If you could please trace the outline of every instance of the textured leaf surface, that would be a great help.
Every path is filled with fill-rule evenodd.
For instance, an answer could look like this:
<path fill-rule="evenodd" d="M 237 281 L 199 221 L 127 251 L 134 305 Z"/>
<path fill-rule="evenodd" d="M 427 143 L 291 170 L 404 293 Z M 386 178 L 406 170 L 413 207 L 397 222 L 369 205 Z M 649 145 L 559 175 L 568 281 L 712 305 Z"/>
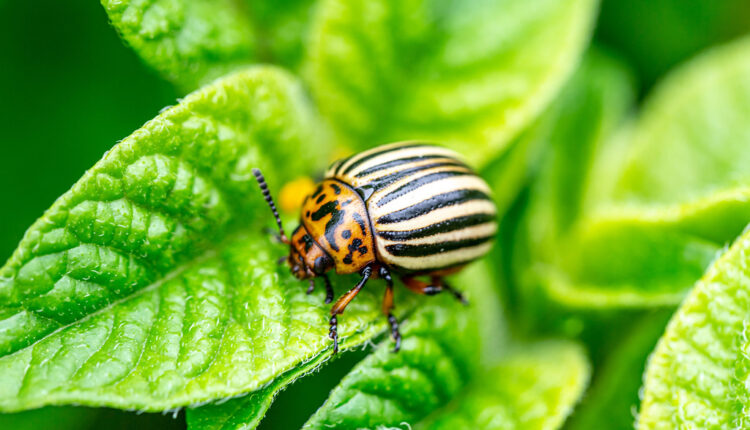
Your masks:
<path fill-rule="evenodd" d="M 441 297 L 440 303 L 431 303 L 419 311 L 404 325 L 402 350 L 397 354 L 392 353 L 390 344 L 384 344 L 354 368 L 332 392 L 327 401 L 304 426 L 310 429 L 327 429 L 374 428 L 378 426 L 396 427 L 403 422 L 413 423 L 451 400 L 470 379 L 477 369 L 479 362 L 476 326 L 472 327 L 466 311 L 457 308 L 456 304 L 449 301 L 453 297 Z"/>
<path fill-rule="evenodd" d="M 331 352 L 322 290 L 308 297 L 299 282 L 274 262 L 285 250 L 273 246 L 260 230 L 271 220 L 250 170 L 256 166 L 265 167 L 272 185 L 281 181 L 272 166 L 282 165 L 295 174 L 316 163 L 308 155 L 323 156 L 324 148 L 316 137 L 300 86 L 284 72 L 262 67 L 239 72 L 193 94 L 118 144 L 32 226 L 0 274 L 0 375 L 0 409 L 9 411 L 66 403 L 158 410 L 256 390 L 299 364 Z M 340 332 L 347 338 L 356 332 L 360 342 L 382 330 L 377 291 L 369 290 L 348 308 Z M 353 278 L 337 278 L 337 292 L 349 287 Z"/>
<path fill-rule="evenodd" d="M 506 349 L 509 341 L 490 278 L 490 263 L 486 260 L 468 268 L 457 277 L 457 285 L 468 295 L 471 304 L 467 307 L 456 307 L 453 297 L 444 297 L 430 302 L 418 310 L 404 325 L 404 341 L 401 352 L 394 354 L 390 352 L 390 344 L 381 345 L 378 350 L 355 367 L 332 392 L 327 401 L 305 425 L 305 429 L 389 428 L 414 424 L 444 406 L 466 389 L 467 385 L 478 377 L 484 380 L 484 371 L 496 362 L 501 352 Z"/>
<path fill-rule="evenodd" d="M 750 129 L 746 120 L 750 112 L 750 84 L 746 78 L 750 72 L 750 39 L 744 39 L 708 53 L 683 67 L 668 78 L 647 102 L 640 117 L 624 138 L 629 144 L 624 151 L 612 151 L 600 164 L 592 182 L 606 185 L 608 176 L 616 179 L 611 190 L 599 190 L 603 197 L 578 225 L 559 261 L 563 271 L 550 275 L 554 282 L 574 288 L 565 296 L 594 303 L 598 306 L 631 306 L 676 305 L 721 249 L 739 235 L 750 217 L 750 177 L 745 166 L 749 160 L 746 149 L 750 140 Z"/>
<path fill-rule="evenodd" d="M 559 429 L 580 398 L 588 383 L 590 368 L 583 349 L 577 344 L 560 341 L 545 341 L 534 344 L 520 345 L 518 349 L 511 352 L 497 366 L 481 375 L 475 382 L 444 408 L 416 425 L 414 429 L 473 429 L 484 430 L 507 429 Z"/>
<path fill-rule="evenodd" d="M 169 80 L 185 90 L 192 90 L 245 65 L 261 62 L 271 62 L 295 67 L 302 55 L 302 42 L 314 3 L 314 0 L 288 0 L 281 3 L 245 0 L 101 0 L 113 26 L 142 59 Z"/>
<path fill-rule="evenodd" d="M 391 352 L 393 346 L 390 340 L 383 342 L 376 351 L 356 366 L 334 390 L 328 400 L 308 422 L 304 428 L 371 428 L 389 423 L 397 426 L 405 420 L 412 421 L 425 416 L 436 408 L 444 404 L 467 383 L 481 365 L 497 356 L 501 346 L 505 341 L 505 331 L 497 300 L 488 277 L 489 271 L 486 261 L 473 264 L 456 277 L 457 284 L 469 298 L 471 305 L 467 307 L 460 306 L 451 295 L 427 299 L 422 307 L 404 321 L 402 327 L 403 342 L 401 351 L 397 355 Z M 192 430 L 222 430 L 255 428 L 278 391 L 298 377 L 321 363 L 313 361 L 274 381 L 272 385 L 245 397 L 188 411 L 188 424 Z M 399 303 L 412 292 L 399 289 L 397 296 Z"/>
<path fill-rule="evenodd" d="M 448 142 L 478 165 L 486 162 L 545 107 L 574 68 L 588 37 L 597 3 L 591 0 L 548 0 L 533 3 L 519 0 L 446 2 L 442 1 L 371 1 L 325 0 L 320 3 L 319 16 L 311 32 L 307 76 L 321 109 L 337 128 L 343 138 L 365 147 L 382 141 L 416 138 Z"/>
<path fill-rule="evenodd" d="M 748 386 L 750 363 L 748 359 L 748 327 L 750 323 L 750 277 L 748 272 L 750 249 L 750 233 L 746 232 L 709 269 L 696 285 L 672 319 L 649 361 L 645 381 L 645 391 L 638 422 L 640 429 L 662 429 L 685 428 L 717 429 L 746 428 L 750 424 Z"/>
<path fill-rule="evenodd" d="M 186 90 L 194 89 L 237 68 L 251 63 L 257 55 L 259 48 L 254 37 L 254 27 L 240 2 L 231 0 L 101 0 L 112 24 L 127 44 L 131 46 L 141 58 L 169 80 Z"/>

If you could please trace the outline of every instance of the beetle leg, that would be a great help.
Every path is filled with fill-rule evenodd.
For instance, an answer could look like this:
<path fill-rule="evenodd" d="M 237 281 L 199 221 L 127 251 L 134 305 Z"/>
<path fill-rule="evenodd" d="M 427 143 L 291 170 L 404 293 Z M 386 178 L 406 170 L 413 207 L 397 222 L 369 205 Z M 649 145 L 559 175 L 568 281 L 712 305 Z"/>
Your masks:
<path fill-rule="evenodd" d="M 402 282 L 411 290 L 419 294 L 434 295 L 444 291 L 450 291 L 462 304 L 469 304 L 463 295 L 463 294 L 452 287 L 441 277 L 431 277 L 431 283 L 418 280 L 412 277 L 402 277 Z"/>
<path fill-rule="evenodd" d="M 332 302 L 334 293 L 332 286 L 328 277 L 325 273 L 319 276 L 321 276 L 325 282 L 326 294 L 325 304 L 328 304 Z"/>
<path fill-rule="evenodd" d="M 366 266 L 361 272 L 362 276 L 361 280 L 350 290 L 337 300 L 337 301 L 333 306 L 331 310 L 331 317 L 329 323 L 330 326 L 329 331 L 329 336 L 334 342 L 334 346 L 333 350 L 334 354 L 338 352 L 337 315 L 342 314 L 347 306 L 356 296 L 372 274 L 372 266 Z"/>
<path fill-rule="evenodd" d="M 393 280 L 387 268 L 382 265 L 379 271 L 379 275 L 385 280 L 387 284 L 383 300 L 383 306 L 382 304 L 383 313 L 387 316 L 391 331 L 391 336 L 393 339 L 395 344 L 393 352 L 397 352 L 400 350 L 401 342 L 401 337 L 399 329 L 399 323 L 395 316 L 391 313 L 394 306 L 393 285 Z"/>
<path fill-rule="evenodd" d="M 314 291 L 315 287 L 314 278 L 310 278 L 309 281 L 309 286 L 307 290 L 306 289 L 306 294 L 310 294 Z"/>
<path fill-rule="evenodd" d="M 405 286 L 414 292 L 419 294 L 430 295 L 435 295 L 443 291 L 443 287 L 439 284 L 433 285 L 423 281 L 421 281 L 413 277 L 406 276 L 401 278 L 401 279 Z"/>
<path fill-rule="evenodd" d="M 437 284 L 441 285 L 443 289 L 448 291 L 452 293 L 456 299 L 465 305 L 468 305 L 468 301 L 462 293 L 451 286 L 444 278 L 440 277 L 433 277 L 431 280 L 433 284 Z"/>

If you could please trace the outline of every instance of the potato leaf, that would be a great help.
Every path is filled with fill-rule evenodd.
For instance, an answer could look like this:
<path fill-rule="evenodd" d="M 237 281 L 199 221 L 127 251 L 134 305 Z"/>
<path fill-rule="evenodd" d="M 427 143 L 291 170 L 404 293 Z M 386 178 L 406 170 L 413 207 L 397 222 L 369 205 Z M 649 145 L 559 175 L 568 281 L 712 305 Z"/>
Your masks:
<path fill-rule="evenodd" d="M 511 218 L 504 219 L 502 229 L 509 237 L 503 239 L 514 249 L 495 249 L 496 259 L 503 260 L 506 253 L 504 269 L 512 287 L 508 292 L 509 312 L 517 315 L 519 320 L 534 324 L 541 321 L 548 328 L 565 328 L 551 321 L 550 309 L 569 307 L 568 301 L 586 301 L 589 297 L 570 292 L 572 285 L 552 277 L 559 274 L 558 260 L 563 256 L 569 258 L 565 239 L 586 209 L 589 183 L 594 180 L 592 166 L 597 156 L 606 146 L 606 142 L 631 105 L 634 91 L 628 70 L 616 59 L 597 49 L 592 49 L 553 105 L 539 120 L 534 133 L 526 133 L 525 139 L 541 142 L 542 156 L 537 168 L 538 173 L 529 187 L 527 203 L 519 209 L 515 221 Z M 609 256 L 594 256 L 601 259 Z"/>
<path fill-rule="evenodd" d="M 253 63 L 270 62 L 292 67 L 298 63 L 302 55 L 302 39 L 305 35 L 314 0 L 285 0 L 282 8 L 278 2 L 219 0 L 101 0 L 111 22 L 126 43 L 130 45 L 143 60 L 159 72 L 167 79 L 187 91 L 194 89 L 243 66 Z"/>
<path fill-rule="evenodd" d="M 126 43 L 148 64 L 170 81 L 187 91 L 194 89 L 235 69 L 251 63 L 258 54 L 257 42 L 254 37 L 254 26 L 238 2 L 231 0 L 100 0 L 111 22 Z"/>
<path fill-rule="evenodd" d="M 607 176 L 616 178 L 610 189 L 602 187 L 599 200 L 578 224 L 560 255 L 557 264 L 561 271 L 549 273 L 550 284 L 557 284 L 574 306 L 622 307 L 676 306 L 721 249 L 740 234 L 750 216 L 750 174 L 745 167 L 750 160 L 746 153 L 750 132 L 746 119 L 750 112 L 750 87 L 746 78 L 750 72 L 750 39 L 746 38 L 710 52 L 687 64 L 668 78 L 647 102 L 631 133 L 624 138 L 629 143 L 623 151 L 614 151 L 597 166 L 599 173 L 592 176 L 591 182 L 599 185 L 608 183 Z"/>
<path fill-rule="evenodd" d="M 402 323 L 403 342 L 401 352 L 392 354 L 392 344 L 389 339 L 351 371 L 334 390 L 328 400 L 306 424 L 304 428 L 371 428 L 388 423 L 397 425 L 404 420 L 413 420 L 423 417 L 445 403 L 467 383 L 481 365 L 497 356 L 501 344 L 505 342 L 505 332 L 499 305 L 488 276 L 488 265 L 486 261 L 473 264 L 456 277 L 457 285 L 469 297 L 470 307 L 460 306 L 451 295 L 445 295 L 426 300 L 423 306 Z M 314 368 L 318 363 L 311 363 L 297 368 L 289 379 L 285 374 L 266 388 L 245 397 L 188 410 L 188 423 L 191 430 L 245 430 L 255 428 L 278 391 L 290 383 L 293 378 Z M 412 295 L 407 291 L 401 290 L 397 297 Z"/>
<path fill-rule="evenodd" d="M 576 409 L 573 415 L 566 424 L 566 429 L 573 430 L 605 429 L 616 430 L 632 430 L 636 411 L 640 401 L 640 391 L 647 359 L 661 336 L 672 313 L 670 309 L 657 311 L 643 316 L 638 319 L 632 318 L 627 331 L 620 335 L 613 333 L 613 329 L 610 325 L 605 329 L 612 334 L 614 346 L 608 349 L 603 363 L 597 370 L 592 383 L 582 402 Z"/>
<path fill-rule="evenodd" d="M 750 421 L 748 414 L 749 399 L 747 386 L 750 369 L 748 358 L 748 327 L 750 323 L 750 277 L 748 259 L 750 252 L 750 232 L 745 232 L 707 271 L 694 287 L 670 322 L 649 361 L 645 379 L 645 389 L 638 422 L 639 429 L 699 428 L 704 429 L 747 428 Z"/>
<path fill-rule="evenodd" d="M 476 324 L 471 321 L 467 310 L 457 309 L 451 301 L 452 297 L 442 297 L 418 311 L 404 326 L 402 350 L 394 355 L 389 344 L 382 345 L 373 353 L 355 367 L 332 392 L 327 401 L 305 425 L 305 429 L 398 427 L 401 422 L 414 422 L 447 403 L 458 394 L 476 372 L 479 364 L 478 336 Z"/>
<path fill-rule="evenodd" d="M 553 430 L 561 427 L 586 388 L 589 379 L 590 367 L 583 350 L 579 345 L 566 341 L 544 341 L 531 344 L 524 344 L 513 350 L 495 367 L 481 375 L 447 406 L 417 424 L 414 429 L 452 429 L 467 428 L 483 430 L 510 429 Z"/>
<path fill-rule="evenodd" d="M 416 138 L 448 142 L 478 165 L 486 162 L 544 109 L 574 68 L 588 38 L 596 8 L 594 0 L 548 0 L 533 3 L 520 0 L 450 2 L 446 1 L 324 0 L 319 6 L 319 16 L 312 26 L 305 73 L 319 106 L 338 131 L 341 138 L 361 147 L 388 140 Z"/>
<path fill-rule="evenodd" d="M 325 142 L 320 141 L 300 86 L 291 76 L 274 68 L 256 67 L 228 76 L 192 94 L 116 145 L 31 227 L 0 275 L 0 411 L 12 411 L 65 403 L 158 411 L 256 390 L 299 365 L 332 353 L 327 335 L 328 308 L 323 305 L 323 290 L 308 296 L 303 285 L 274 261 L 286 252 L 259 230 L 273 223 L 250 169 L 256 166 L 264 168 L 272 186 L 317 164 L 316 158 L 325 156 Z M 361 293 L 341 320 L 340 334 L 361 342 L 385 328 L 379 309 L 379 291 L 374 288 Z M 334 286 L 339 292 L 349 287 L 355 279 L 341 276 Z M 409 309 L 408 301 L 402 301 L 400 310 Z"/>

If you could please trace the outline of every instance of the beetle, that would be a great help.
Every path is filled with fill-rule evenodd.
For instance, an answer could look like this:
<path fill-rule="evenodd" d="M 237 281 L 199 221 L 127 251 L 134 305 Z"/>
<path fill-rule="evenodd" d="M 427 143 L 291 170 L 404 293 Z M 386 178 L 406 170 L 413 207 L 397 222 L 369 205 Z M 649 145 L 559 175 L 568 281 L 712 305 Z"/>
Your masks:
<path fill-rule="evenodd" d="M 315 289 L 314 278 L 323 278 L 326 290 L 326 304 L 332 302 L 334 292 L 326 272 L 333 270 L 338 274 L 360 273 L 361 278 L 357 284 L 334 303 L 330 312 L 329 336 L 333 342 L 333 353 L 338 352 L 337 318 L 371 278 L 382 278 L 386 284 L 382 308 L 388 320 L 395 345 L 394 351 L 398 351 L 401 343 L 399 324 L 393 313 L 393 278 L 396 274 L 406 287 L 415 292 L 428 295 L 448 291 L 465 304 L 464 296 L 448 284 L 444 277 L 460 270 L 489 251 L 497 228 L 496 213 L 489 186 L 451 150 L 433 144 L 418 142 L 400 142 L 376 147 L 337 161 L 330 166 L 313 193 L 307 196 L 302 205 L 299 225 L 289 239 L 285 234 L 279 215 L 262 173 L 256 168 L 253 172 L 279 229 L 279 240 L 290 247 L 289 255 L 281 259 L 280 263 L 286 261 L 297 279 L 309 279 L 308 295 Z M 417 278 L 428 277 L 429 282 Z"/>

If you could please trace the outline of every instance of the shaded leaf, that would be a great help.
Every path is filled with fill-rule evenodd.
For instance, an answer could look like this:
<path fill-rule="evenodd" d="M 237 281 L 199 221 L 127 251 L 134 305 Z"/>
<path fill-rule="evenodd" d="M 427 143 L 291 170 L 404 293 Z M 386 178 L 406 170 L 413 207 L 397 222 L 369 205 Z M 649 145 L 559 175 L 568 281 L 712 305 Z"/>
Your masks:
<path fill-rule="evenodd" d="M 591 180 L 597 187 L 597 203 L 579 222 L 560 254 L 557 265 L 561 270 L 549 273 L 550 283 L 557 284 L 574 306 L 619 307 L 644 307 L 677 305 L 721 249 L 741 232 L 750 217 L 750 178 L 746 166 L 749 160 L 746 149 L 750 138 L 750 129 L 746 120 L 750 112 L 750 81 L 746 78 L 750 72 L 750 39 L 744 39 L 706 54 L 675 72 L 659 88 L 647 103 L 630 133 L 625 133 L 623 138 L 628 145 L 614 148 L 601 162 Z"/>
<path fill-rule="evenodd" d="M 748 328 L 750 321 L 750 278 L 748 272 L 748 256 L 750 252 L 750 233 L 746 232 L 711 266 L 695 286 L 671 320 L 650 359 L 646 372 L 645 389 L 638 422 L 639 429 L 699 428 L 706 429 L 746 428 L 750 422 L 747 406 L 750 402 L 747 387 L 750 365 L 748 359 Z"/>
<path fill-rule="evenodd" d="M 272 246 L 261 228 L 272 222 L 250 170 L 256 166 L 264 167 L 272 185 L 284 178 L 273 166 L 283 165 L 288 175 L 305 170 L 324 154 L 299 84 L 284 72 L 262 66 L 233 74 L 191 95 L 118 144 L 32 226 L 0 274 L 0 375 L 0 410 L 11 411 L 67 403 L 157 411 L 256 390 L 300 364 L 330 353 L 326 309 L 321 291 L 308 297 L 302 284 L 274 262 L 285 250 Z M 353 343 L 365 340 L 383 329 L 378 293 L 371 288 L 350 306 L 339 331 Z M 349 287 L 355 278 L 337 278 L 337 292 Z"/>
<path fill-rule="evenodd" d="M 663 332 L 671 314 L 672 310 L 661 310 L 631 321 L 629 329 L 623 336 L 614 335 L 616 344 L 607 351 L 605 360 L 595 373 L 592 385 L 566 425 L 567 430 L 585 430 L 603 428 L 614 430 L 632 430 L 635 419 L 635 412 L 640 402 L 640 391 L 647 359 Z M 608 326 L 606 330 L 612 332 L 612 327 Z"/>
<path fill-rule="evenodd" d="M 582 348 L 575 343 L 560 341 L 546 341 L 533 344 L 520 345 L 509 353 L 496 367 L 484 373 L 447 406 L 416 425 L 414 429 L 453 429 L 466 428 L 486 430 L 495 429 L 556 429 L 560 428 L 587 386 L 590 370 L 589 365 Z"/>
<path fill-rule="evenodd" d="M 285 0 L 283 4 L 251 0 L 240 1 L 230 0 L 101 0 L 111 22 L 126 43 L 131 46 L 142 59 L 170 81 L 187 91 L 195 89 L 241 67 L 254 63 L 269 62 L 295 67 L 300 61 L 303 49 L 302 42 L 315 1 L 311 0 Z"/>
<path fill-rule="evenodd" d="M 643 89 L 647 90 L 674 66 L 712 45 L 728 41 L 749 31 L 750 4 L 743 0 L 728 0 L 717 2 L 670 0 L 635 0 L 624 2 L 617 0 L 606 0 L 602 2 L 596 34 L 596 38 L 621 53 L 636 70 Z"/>
<path fill-rule="evenodd" d="M 550 0 L 532 3 L 515 0 L 492 2 L 478 0 L 469 2 L 421 1 L 364 1 L 324 0 L 319 6 L 319 16 L 312 28 L 306 75 L 319 106 L 338 131 L 341 138 L 360 147 L 389 140 L 424 139 L 448 143 L 476 164 L 485 163 L 545 108 L 575 66 L 587 40 L 597 3 L 590 0 Z"/>
<path fill-rule="evenodd" d="M 85 408 L 67 407 L 47 407 L 39 409 L 12 414 L 0 414 L 0 428 L 19 430 L 36 430 L 40 428 L 52 428 L 62 430 L 80 430 L 88 428 L 95 422 L 100 411 Z"/>
<path fill-rule="evenodd" d="M 538 172 L 522 201 L 517 203 L 514 216 L 503 220 L 501 230 L 506 248 L 495 248 L 496 259 L 503 262 L 497 269 L 507 277 L 506 283 L 513 287 L 507 292 L 509 312 L 518 315 L 518 320 L 533 325 L 543 324 L 546 329 L 565 330 L 566 326 L 555 319 L 559 312 L 570 306 L 567 301 L 581 301 L 588 305 L 588 296 L 570 291 L 571 287 L 562 276 L 558 267 L 560 257 L 569 258 L 565 239 L 590 204 L 588 194 L 589 183 L 596 180 L 592 171 L 595 159 L 607 147 L 606 142 L 631 105 L 633 98 L 633 88 L 628 69 L 615 59 L 598 49 L 592 49 L 559 97 L 537 124 L 533 133 L 526 133 L 525 138 L 541 149 L 542 155 L 537 167 Z M 594 256 L 601 259 L 610 256 Z"/>

